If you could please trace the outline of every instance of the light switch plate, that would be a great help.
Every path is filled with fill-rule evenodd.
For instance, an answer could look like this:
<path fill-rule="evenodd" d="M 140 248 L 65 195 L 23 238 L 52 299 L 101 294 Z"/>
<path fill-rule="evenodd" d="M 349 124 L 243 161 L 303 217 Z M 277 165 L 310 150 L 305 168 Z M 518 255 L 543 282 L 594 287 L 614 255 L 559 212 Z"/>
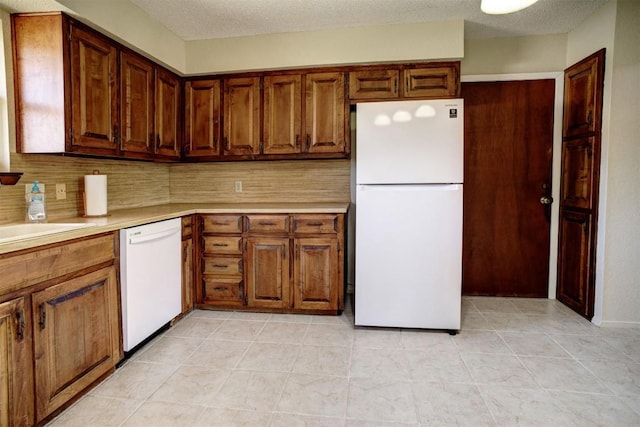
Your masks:
<path fill-rule="evenodd" d="M 234 185 L 235 191 L 236 192 L 242 192 L 242 181 L 235 181 Z"/>

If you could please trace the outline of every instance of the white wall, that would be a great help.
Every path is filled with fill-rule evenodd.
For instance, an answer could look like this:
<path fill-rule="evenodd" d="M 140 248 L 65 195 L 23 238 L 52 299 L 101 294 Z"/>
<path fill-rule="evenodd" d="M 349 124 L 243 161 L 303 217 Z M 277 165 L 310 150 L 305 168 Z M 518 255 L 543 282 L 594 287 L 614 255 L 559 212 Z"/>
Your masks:
<path fill-rule="evenodd" d="M 213 72 L 227 72 L 243 70 L 290 68 L 292 67 L 372 62 L 403 61 L 462 58 L 464 52 L 464 22 L 460 20 L 452 21 L 391 25 L 263 35 L 187 42 L 186 49 L 187 74 L 201 74 Z"/>
<path fill-rule="evenodd" d="M 84 20 L 93 27 L 101 30 L 120 42 L 148 56 L 182 74 L 186 70 L 185 59 L 185 42 L 162 25 L 152 19 L 141 10 L 126 0 L 104 0 L 98 1 L 76 0 L 55 0 L 59 3 L 69 8 L 78 19 Z"/>
<path fill-rule="evenodd" d="M 502 74 L 508 74 L 554 72 L 562 71 L 565 67 L 566 59 L 567 34 L 554 34 L 549 35 L 503 38 L 477 39 L 465 40 L 465 50 L 464 57 L 461 63 L 461 75 Z"/>
<path fill-rule="evenodd" d="M 600 267 L 598 277 L 603 288 L 602 325 L 640 325 L 640 192 L 638 188 L 640 177 L 638 170 L 640 163 L 640 145 L 638 141 L 640 129 L 640 3 L 636 0 L 617 0 L 617 7 L 614 46 L 609 77 L 609 122 L 607 151 L 604 188 L 606 192 L 606 204 L 601 204 L 601 212 L 605 213 L 600 222 L 607 231 L 599 247 L 604 246 L 602 251 L 604 256 L 599 259 Z"/>

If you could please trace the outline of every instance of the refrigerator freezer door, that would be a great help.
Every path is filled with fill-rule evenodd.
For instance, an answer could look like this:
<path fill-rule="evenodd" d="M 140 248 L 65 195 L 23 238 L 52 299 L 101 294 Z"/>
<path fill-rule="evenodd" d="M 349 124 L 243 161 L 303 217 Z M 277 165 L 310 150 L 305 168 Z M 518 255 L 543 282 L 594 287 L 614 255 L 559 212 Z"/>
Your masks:
<path fill-rule="evenodd" d="M 366 326 L 420 328 L 458 330 L 460 326 L 461 301 L 462 211 L 462 185 L 454 185 L 376 186 L 358 185 L 356 191 L 355 325 Z"/>
<path fill-rule="evenodd" d="M 411 184 L 434 183 L 463 183 L 463 142 L 464 136 L 463 99 L 449 99 L 447 100 L 433 100 L 363 103 L 357 105 L 356 126 L 356 184 Z"/>

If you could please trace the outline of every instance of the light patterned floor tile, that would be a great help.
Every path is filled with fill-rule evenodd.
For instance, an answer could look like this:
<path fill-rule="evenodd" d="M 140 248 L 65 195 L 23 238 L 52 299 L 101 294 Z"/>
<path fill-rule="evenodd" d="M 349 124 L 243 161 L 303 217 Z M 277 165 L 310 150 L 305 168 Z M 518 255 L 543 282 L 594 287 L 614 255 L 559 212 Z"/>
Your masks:
<path fill-rule="evenodd" d="M 417 423 L 418 419 L 410 381 L 389 381 L 367 378 L 351 378 L 349 385 L 349 394 L 347 412 L 347 417 L 361 420 L 401 422 L 406 423 Z"/>
<path fill-rule="evenodd" d="M 348 382 L 347 378 L 292 373 L 288 380 L 277 407 L 277 411 L 310 415 L 344 418 L 347 401 L 348 389 Z"/>

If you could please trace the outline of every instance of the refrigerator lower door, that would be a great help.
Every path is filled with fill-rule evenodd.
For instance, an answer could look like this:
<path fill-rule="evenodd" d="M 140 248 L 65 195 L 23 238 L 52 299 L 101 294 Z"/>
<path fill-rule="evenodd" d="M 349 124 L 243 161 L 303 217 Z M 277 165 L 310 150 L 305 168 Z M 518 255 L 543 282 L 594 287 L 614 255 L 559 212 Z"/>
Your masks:
<path fill-rule="evenodd" d="M 433 185 L 358 185 L 356 191 L 355 325 L 372 326 L 459 330 L 461 318 L 462 194 L 463 188 L 462 184 Z"/>

